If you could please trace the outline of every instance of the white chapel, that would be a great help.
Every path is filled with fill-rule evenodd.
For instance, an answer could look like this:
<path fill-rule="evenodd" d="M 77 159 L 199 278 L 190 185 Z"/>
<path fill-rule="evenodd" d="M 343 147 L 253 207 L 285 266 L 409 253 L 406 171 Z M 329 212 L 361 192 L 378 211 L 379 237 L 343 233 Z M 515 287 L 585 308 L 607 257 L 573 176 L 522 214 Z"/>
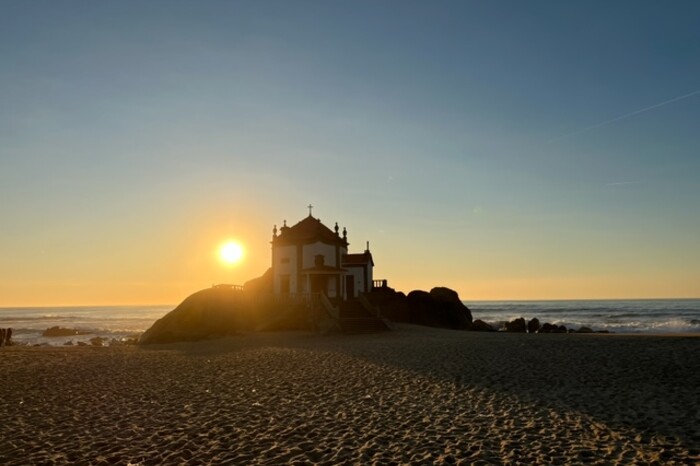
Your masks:
<path fill-rule="evenodd" d="M 309 215 L 301 221 L 290 227 L 285 224 L 278 230 L 276 224 L 273 229 L 272 246 L 272 289 L 275 294 L 291 294 L 324 293 L 327 297 L 343 300 L 357 297 L 361 293 L 371 291 L 373 284 L 373 270 L 374 264 L 368 243 L 364 252 L 349 254 L 347 232 L 345 228 L 340 232 L 336 221 L 333 231 L 327 227 L 318 219 L 312 216 L 312 206 L 309 206 Z"/>

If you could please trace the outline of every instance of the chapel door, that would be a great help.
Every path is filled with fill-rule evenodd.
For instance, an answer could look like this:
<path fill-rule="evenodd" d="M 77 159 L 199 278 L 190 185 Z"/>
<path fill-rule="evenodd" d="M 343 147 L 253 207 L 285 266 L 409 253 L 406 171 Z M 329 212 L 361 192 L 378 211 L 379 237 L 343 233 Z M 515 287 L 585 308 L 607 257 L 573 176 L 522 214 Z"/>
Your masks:
<path fill-rule="evenodd" d="M 355 297 L 355 289 L 354 276 L 352 275 L 347 275 L 345 278 L 345 285 L 347 299 L 351 299 Z"/>
<path fill-rule="evenodd" d="M 290 276 L 288 275 L 281 275 L 280 278 L 280 292 L 283 294 L 289 294 L 290 292 Z"/>
<path fill-rule="evenodd" d="M 311 275 L 311 291 L 314 293 L 326 292 L 325 285 L 325 277 L 321 275 Z"/>

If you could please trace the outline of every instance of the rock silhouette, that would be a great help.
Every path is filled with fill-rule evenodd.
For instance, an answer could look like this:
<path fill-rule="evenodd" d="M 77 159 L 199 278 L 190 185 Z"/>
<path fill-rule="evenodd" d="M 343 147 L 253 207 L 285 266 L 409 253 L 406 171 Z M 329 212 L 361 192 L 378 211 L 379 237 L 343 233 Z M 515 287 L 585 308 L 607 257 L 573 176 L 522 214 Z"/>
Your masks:
<path fill-rule="evenodd" d="M 521 317 L 505 324 L 505 331 L 512 333 L 526 333 L 527 329 L 527 325 L 524 318 Z"/>
<path fill-rule="evenodd" d="M 42 336 L 47 337 L 53 337 L 72 336 L 82 334 L 79 330 L 71 328 L 67 328 L 56 326 L 54 326 L 49 328 L 42 332 Z"/>
<path fill-rule="evenodd" d="M 157 321 L 139 339 L 139 344 L 166 343 L 188 341 L 204 340 L 232 335 L 243 330 L 249 329 L 253 326 L 252 317 L 249 306 L 244 298 L 243 292 L 229 287 L 213 287 L 192 294 L 173 310 Z"/>
<path fill-rule="evenodd" d="M 462 303 L 457 292 L 445 287 L 435 287 L 429 292 L 422 290 L 415 290 L 406 295 L 388 287 L 375 290 L 367 294 L 367 299 L 375 306 L 380 309 L 382 316 L 393 321 L 436 327 L 466 330 L 471 328 L 473 319 L 470 309 Z"/>
<path fill-rule="evenodd" d="M 535 318 L 532 318 L 527 324 L 527 329 L 528 333 L 537 333 L 540 328 L 540 324 L 539 319 Z"/>
<path fill-rule="evenodd" d="M 494 328 L 494 327 L 487 323 L 479 319 L 473 321 L 471 329 L 473 331 L 491 332 L 495 332 L 498 330 Z"/>

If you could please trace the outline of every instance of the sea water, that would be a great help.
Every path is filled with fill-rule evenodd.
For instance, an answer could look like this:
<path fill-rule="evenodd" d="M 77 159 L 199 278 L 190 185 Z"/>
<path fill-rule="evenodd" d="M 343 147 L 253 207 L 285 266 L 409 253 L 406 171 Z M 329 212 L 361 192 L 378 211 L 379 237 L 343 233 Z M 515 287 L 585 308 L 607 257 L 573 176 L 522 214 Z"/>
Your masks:
<path fill-rule="evenodd" d="M 618 333 L 700 333 L 700 299 L 647 299 L 645 300 L 572 300 L 550 301 L 502 301 L 464 302 L 470 309 L 474 319 L 480 319 L 491 324 L 498 324 L 523 316 L 526 320 L 537 318 L 542 325 L 546 322 L 575 329 L 585 326 L 597 331 L 605 330 Z"/>
<path fill-rule="evenodd" d="M 19 344 L 38 344 L 61 345 L 68 343 L 88 342 L 95 337 L 100 337 L 109 341 L 113 339 L 120 341 L 136 338 L 156 321 L 176 306 L 170 305 L 159 305 L 155 306 L 90 306 L 68 307 L 10 307 L 0 308 L 0 328 L 13 328 L 12 340 Z M 42 333 L 47 329 L 55 326 L 78 330 L 81 334 L 59 337 L 43 337 Z"/>
<path fill-rule="evenodd" d="M 561 301 L 465 301 L 474 318 L 494 324 L 522 317 L 528 320 L 537 317 L 541 323 L 547 322 L 575 329 L 585 326 L 597 330 L 606 330 L 619 333 L 672 333 L 677 332 L 700 333 L 700 299 L 682 299 L 678 300 L 573 300 Z M 13 328 L 13 341 L 18 343 L 60 345 L 67 343 L 89 342 L 91 338 L 99 337 L 118 341 L 136 337 L 150 327 L 153 323 L 175 307 L 174 305 L 155 306 L 92 306 L 70 307 L 28 307 L 0 308 L 0 328 Z M 55 326 L 79 330 L 82 334 L 62 337 L 42 337 L 43 330 Z"/>

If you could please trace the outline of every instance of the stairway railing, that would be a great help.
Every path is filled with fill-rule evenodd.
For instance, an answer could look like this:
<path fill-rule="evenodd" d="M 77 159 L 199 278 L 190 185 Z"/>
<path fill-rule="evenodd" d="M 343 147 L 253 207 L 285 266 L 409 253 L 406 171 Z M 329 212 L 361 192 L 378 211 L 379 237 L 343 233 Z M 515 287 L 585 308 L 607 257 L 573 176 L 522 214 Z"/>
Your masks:
<path fill-rule="evenodd" d="M 316 293 L 322 306 L 326 312 L 333 320 L 338 321 L 340 317 L 340 313 L 339 308 L 335 307 L 324 293 Z"/>

